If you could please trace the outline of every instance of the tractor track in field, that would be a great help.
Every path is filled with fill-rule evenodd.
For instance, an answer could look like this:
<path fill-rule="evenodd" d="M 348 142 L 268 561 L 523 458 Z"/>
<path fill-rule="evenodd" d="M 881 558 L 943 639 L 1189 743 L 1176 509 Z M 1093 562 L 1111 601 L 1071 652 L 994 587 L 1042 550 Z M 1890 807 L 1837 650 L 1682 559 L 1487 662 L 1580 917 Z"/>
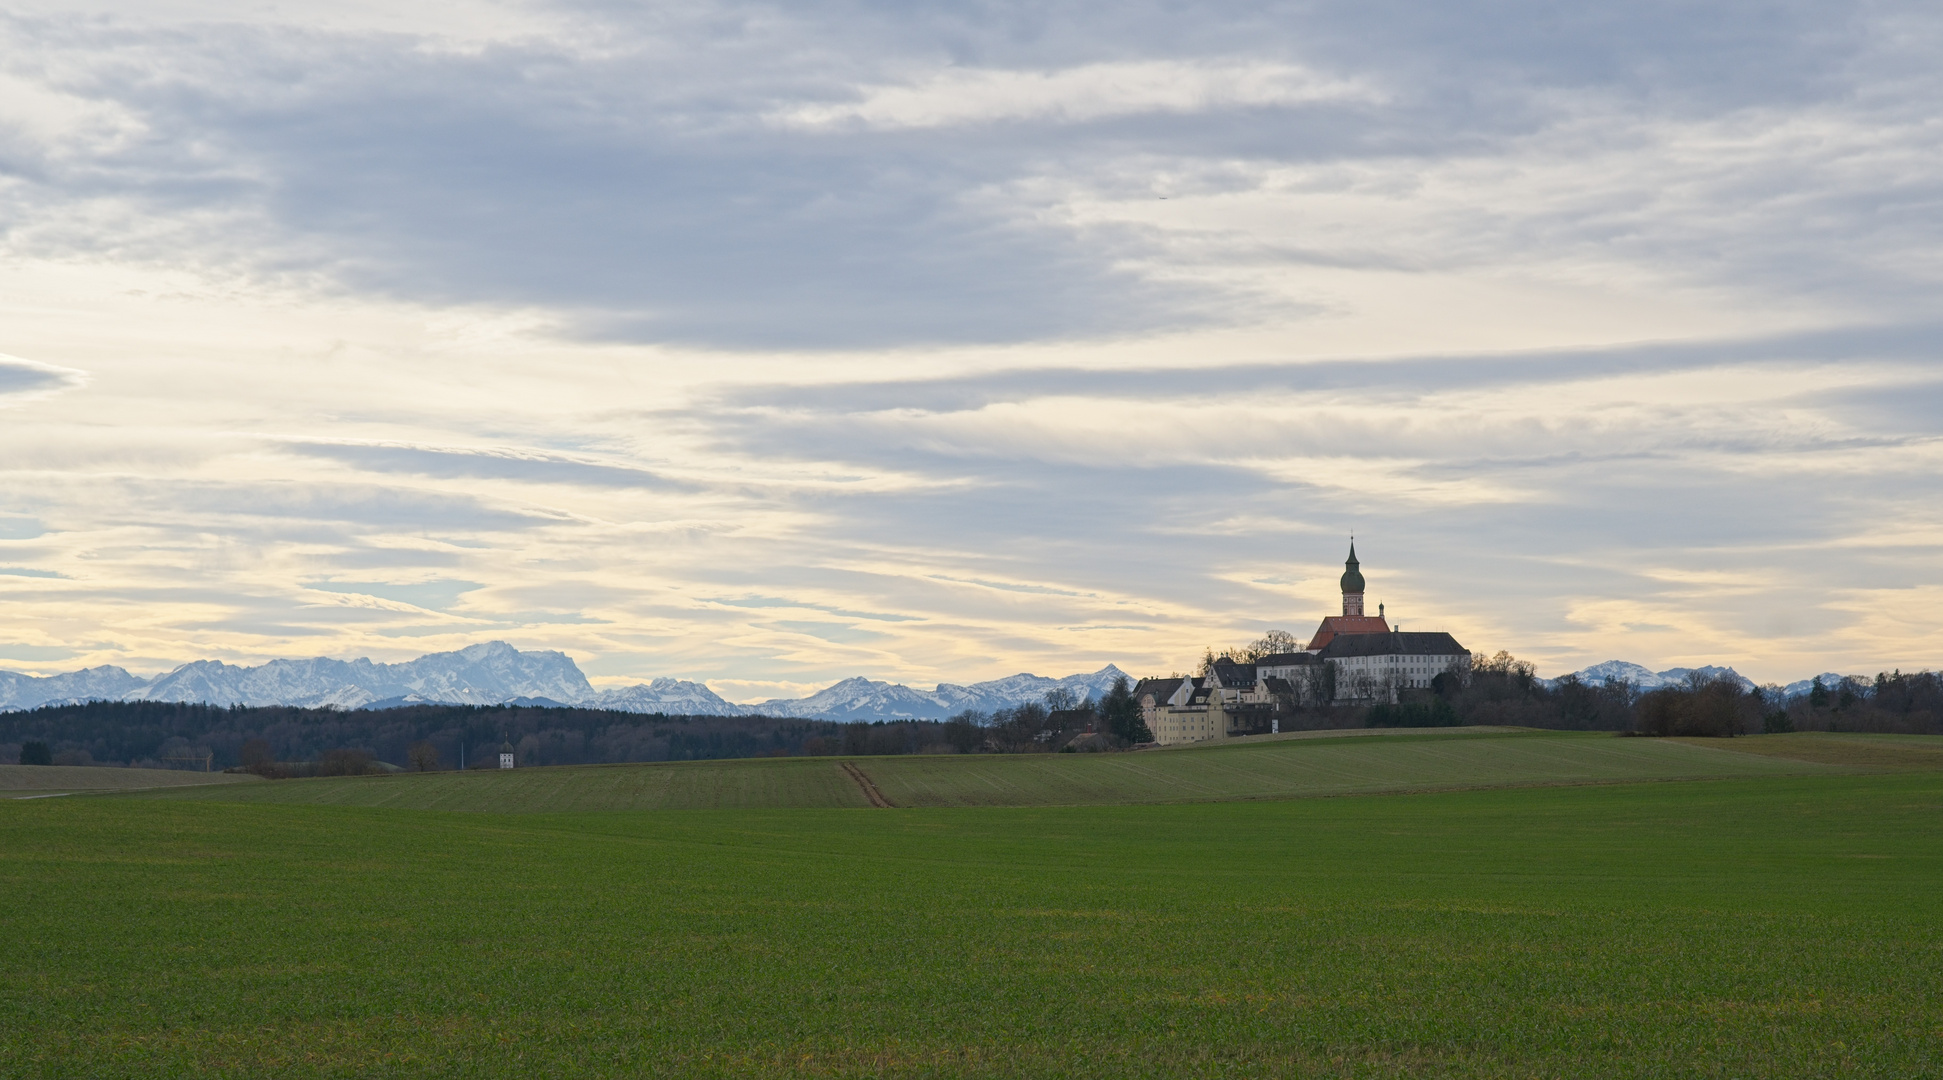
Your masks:
<path fill-rule="evenodd" d="M 874 808 L 895 808 L 893 804 L 882 794 L 868 776 L 854 763 L 845 761 L 840 766 L 860 788 Z"/>

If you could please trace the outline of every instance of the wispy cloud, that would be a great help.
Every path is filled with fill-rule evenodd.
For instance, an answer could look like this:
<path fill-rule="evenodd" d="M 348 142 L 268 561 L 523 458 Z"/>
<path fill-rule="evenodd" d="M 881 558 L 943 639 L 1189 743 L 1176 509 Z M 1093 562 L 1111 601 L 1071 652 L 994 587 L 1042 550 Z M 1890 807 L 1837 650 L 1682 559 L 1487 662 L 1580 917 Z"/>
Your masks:
<path fill-rule="evenodd" d="M 20 405 L 84 386 L 87 380 L 86 374 L 81 371 L 0 354 L 0 408 Z"/>
<path fill-rule="evenodd" d="M 545 452 L 522 448 L 478 448 L 419 446 L 410 444 L 291 438 L 277 441 L 287 452 L 343 462 L 365 472 L 399 472 L 445 479 L 466 478 L 503 479 L 534 483 L 658 489 L 687 487 L 652 470 L 581 456 Z"/>
<path fill-rule="evenodd" d="M 1296 65 L 1263 62 L 1246 58 L 1185 61 L 1156 60 L 1089 64 L 1057 70 L 1004 70 L 957 68 L 924 73 L 909 84 L 863 87 L 854 102 L 793 105 L 768 117 L 782 126 L 813 129 L 851 126 L 873 129 L 927 128 L 1020 121 L 1068 124 L 1150 113 L 1191 114 L 1223 109 L 1285 107 L 1325 101 L 1377 101 L 1376 92 L 1354 81 L 1325 76 Z"/>
<path fill-rule="evenodd" d="M 375 597 L 418 608 L 444 612 L 456 605 L 463 595 L 484 587 L 482 583 L 447 579 L 434 579 L 425 581 L 398 583 L 378 582 L 351 582 L 335 580 L 307 581 L 305 588 L 328 593 Z"/>

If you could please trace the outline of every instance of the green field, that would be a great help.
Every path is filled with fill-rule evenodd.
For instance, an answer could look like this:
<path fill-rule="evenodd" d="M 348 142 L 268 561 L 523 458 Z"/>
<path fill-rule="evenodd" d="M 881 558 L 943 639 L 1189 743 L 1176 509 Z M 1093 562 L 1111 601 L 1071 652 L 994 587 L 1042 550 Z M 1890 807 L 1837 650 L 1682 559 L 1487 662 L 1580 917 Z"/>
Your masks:
<path fill-rule="evenodd" d="M 1831 771 L 1830 766 L 1649 739 L 1618 739 L 1610 735 L 1521 732 L 1468 733 L 1457 729 L 1382 737 L 1300 739 L 1136 754 L 921 757 L 864 760 L 859 763 L 893 805 L 914 807 L 1062 805 L 1268 799 L 1533 784 L 1559 784 L 1752 776 Z"/>
<path fill-rule="evenodd" d="M 1736 752 L 1719 745 L 1576 734 L 1448 729 L 1414 734 L 1267 740 L 1254 743 L 1125 754 L 910 756 L 851 759 L 891 802 L 902 807 L 1077 805 L 1263 799 L 1478 787 L 1813 774 L 1843 771 L 1846 765 Z M 505 812 L 868 806 L 862 790 L 836 759 L 793 758 L 636 765 L 585 766 L 283 781 L 232 788 L 153 792 L 158 797 Z"/>
<path fill-rule="evenodd" d="M 1747 754 L 1748 760 L 1815 773 L 1669 783 L 1596 783 L 1361 797 L 1002 808 L 658 810 L 512 814 L 236 801 L 268 792 L 383 789 L 392 779 L 273 782 L 175 795 L 116 795 L 0 802 L 0 1076 L 947 1076 L 1708 1077 L 1943 1076 L 1943 771 L 1888 772 Z M 1333 743 L 1394 756 L 1380 780 L 1415 776 L 1422 747 L 1595 745 L 1593 740 L 1400 739 Z M 1119 757 L 1269 770 L 1288 744 Z M 830 762 L 753 761 L 745 791 L 821 791 L 789 772 Z M 904 775 L 914 793 L 936 762 L 867 759 L 881 787 Z M 514 771 L 499 782 L 653 773 L 618 768 Z"/>

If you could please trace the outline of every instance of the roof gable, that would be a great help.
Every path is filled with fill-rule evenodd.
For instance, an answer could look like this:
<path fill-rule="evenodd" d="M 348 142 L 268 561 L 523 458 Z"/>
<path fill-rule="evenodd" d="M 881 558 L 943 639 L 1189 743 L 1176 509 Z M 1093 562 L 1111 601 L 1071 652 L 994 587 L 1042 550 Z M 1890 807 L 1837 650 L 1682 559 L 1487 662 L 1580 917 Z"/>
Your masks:
<path fill-rule="evenodd" d="M 1256 669 L 1295 666 L 1314 665 L 1318 660 L 1313 652 L 1303 652 L 1281 653 L 1259 657 L 1255 662 Z"/>
<path fill-rule="evenodd" d="M 1323 660 L 1382 655 L 1444 656 L 1469 655 L 1468 651 L 1448 632 L 1391 632 L 1368 634 L 1337 634 L 1318 654 Z"/>
<path fill-rule="evenodd" d="M 1256 663 L 1242 663 L 1226 660 L 1216 660 L 1210 670 L 1210 678 L 1223 689 L 1231 689 L 1253 687 L 1256 681 Z"/>
<path fill-rule="evenodd" d="M 1323 648 L 1337 635 L 1348 634 L 1388 633 L 1391 628 L 1381 616 L 1363 616 L 1335 615 L 1325 617 L 1308 645 L 1311 651 Z"/>

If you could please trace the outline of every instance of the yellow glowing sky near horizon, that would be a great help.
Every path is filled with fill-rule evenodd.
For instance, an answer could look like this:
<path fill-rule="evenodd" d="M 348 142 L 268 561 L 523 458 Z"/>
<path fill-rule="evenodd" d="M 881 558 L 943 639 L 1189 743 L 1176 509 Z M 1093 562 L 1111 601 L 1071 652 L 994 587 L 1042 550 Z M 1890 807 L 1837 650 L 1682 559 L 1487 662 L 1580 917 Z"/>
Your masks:
<path fill-rule="evenodd" d="M 1385 36 L 1351 6 L 1319 6 L 1291 27 L 1248 5 L 1220 7 L 1188 33 L 1161 7 L 972 19 L 701 3 L 636 16 L 545 5 L 265 8 L 244 17 L 188 5 L 12 8 L 0 91 L 0 668 L 45 674 L 111 662 L 145 674 L 203 657 L 249 664 L 284 655 L 396 660 L 493 639 L 571 654 L 599 685 L 696 678 L 737 702 L 803 694 L 853 674 L 917 685 L 1119 667 L 1161 674 L 1276 627 L 1305 635 L 1332 610 L 1348 533 L 1394 620 L 1535 660 L 1548 676 L 1613 658 L 1657 668 L 1722 663 L 1764 682 L 1943 662 L 1943 336 L 1936 321 L 1942 32 L 1919 8 L 1875 7 L 1844 35 L 1651 8 L 1524 41 L 1484 12 L 1471 30 Z"/>

